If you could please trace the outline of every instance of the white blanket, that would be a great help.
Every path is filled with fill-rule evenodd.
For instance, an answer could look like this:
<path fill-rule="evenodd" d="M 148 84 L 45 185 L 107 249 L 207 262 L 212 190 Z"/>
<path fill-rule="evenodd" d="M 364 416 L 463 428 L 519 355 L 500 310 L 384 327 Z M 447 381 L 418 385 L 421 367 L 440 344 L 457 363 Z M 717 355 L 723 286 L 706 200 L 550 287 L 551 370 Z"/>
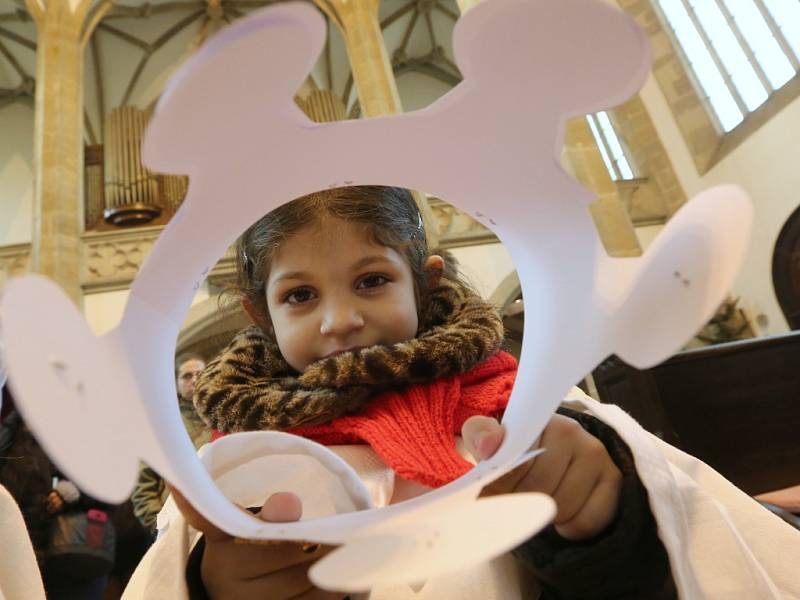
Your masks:
<path fill-rule="evenodd" d="M 680 597 L 687 599 L 722 599 L 743 598 L 800 600 L 800 578 L 797 574 L 797 559 L 800 554 L 800 533 L 759 505 L 704 463 L 664 443 L 644 430 L 617 406 L 597 403 L 575 387 L 565 399 L 566 406 L 589 413 L 613 427 L 631 448 L 640 478 L 648 492 L 652 511 L 657 521 L 659 534 L 668 552 Z M 123 596 L 125 600 L 144 598 L 187 598 L 184 573 L 187 557 L 197 535 L 169 504 L 160 520 L 164 532 L 139 566 Z M 428 582 L 417 595 L 408 588 L 373 591 L 369 600 L 402 598 L 456 600 L 529 597 L 529 590 L 524 590 L 512 558 L 506 555 L 479 569 Z M 395 478 L 366 447 L 346 447 L 339 452 L 364 478 L 376 504 L 380 505 L 397 492 Z"/>
<path fill-rule="evenodd" d="M 17 504 L 6 488 L 0 485 L 0 540 L 2 544 L 0 551 L 0 600 L 43 600 L 45 595 L 42 581 L 31 542 L 21 513 Z"/>
<path fill-rule="evenodd" d="M 682 599 L 800 599 L 800 577 L 795 570 L 800 551 L 800 533 L 761 506 L 703 462 L 665 443 L 643 429 L 618 406 L 598 403 L 578 390 L 573 390 L 566 399 L 567 406 L 590 413 L 615 429 L 632 451 L 639 476 L 648 492 L 651 509 L 657 521 L 659 534 L 668 552 L 672 569 Z"/>

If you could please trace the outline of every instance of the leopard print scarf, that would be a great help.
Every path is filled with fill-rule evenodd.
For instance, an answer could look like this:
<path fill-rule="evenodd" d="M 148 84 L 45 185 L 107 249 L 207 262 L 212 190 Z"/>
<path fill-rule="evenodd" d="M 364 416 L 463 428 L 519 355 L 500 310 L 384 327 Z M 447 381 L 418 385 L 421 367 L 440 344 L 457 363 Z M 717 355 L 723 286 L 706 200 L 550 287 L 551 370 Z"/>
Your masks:
<path fill-rule="evenodd" d="M 221 353 L 208 364 L 196 383 L 194 402 L 198 412 L 210 426 L 224 433 L 255 430 L 277 430 L 323 423 L 340 416 L 357 412 L 371 399 L 383 391 L 413 384 L 430 382 L 442 377 L 464 373 L 498 351 L 503 338 L 503 324 L 495 308 L 460 283 L 444 279 L 442 284 L 430 292 L 414 339 L 388 346 L 379 345 L 317 361 L 299 375 L 283 359 L 275 342 L 258 327 L 253 326 L 241 331 Z"/>

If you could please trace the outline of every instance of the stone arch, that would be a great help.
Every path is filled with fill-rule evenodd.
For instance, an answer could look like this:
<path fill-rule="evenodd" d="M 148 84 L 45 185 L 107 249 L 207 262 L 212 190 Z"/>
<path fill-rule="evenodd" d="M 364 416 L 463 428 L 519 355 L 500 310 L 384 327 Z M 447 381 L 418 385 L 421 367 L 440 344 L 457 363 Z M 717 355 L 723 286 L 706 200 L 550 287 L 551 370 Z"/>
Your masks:
<path fill-rule="evenodd" d="M 186 352 L 198 352 L 209 360 L 217 354 L 228 343 L 235 333 L 252 324 L 237 302 L 227 302 L 218 295 L 209 298 L 192 306 L 189 310 L 178 337 L 176 345 L 176 355 Z"/>

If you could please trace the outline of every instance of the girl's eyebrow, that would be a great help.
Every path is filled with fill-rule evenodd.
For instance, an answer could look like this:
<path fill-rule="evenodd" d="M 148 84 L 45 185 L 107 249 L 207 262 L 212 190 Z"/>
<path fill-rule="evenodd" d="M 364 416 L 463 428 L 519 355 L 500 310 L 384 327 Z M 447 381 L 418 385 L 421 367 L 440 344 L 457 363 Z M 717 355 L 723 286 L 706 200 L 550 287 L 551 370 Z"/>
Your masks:
<path fill-rule="evenodd" d="M 352 265 L 351 264 L 350 270 L 355 271 L 376 263 L 384 262 L 393 264 L 394 262 L 391 257 L 383 255 L 370 255 L 362 258 L 357 261 Z"/>
<path fill-rule="evenodd" d="M 282 281 L 287 280 L 295 279 L 302 280 L 307 280 L 312 276 L 308 273 L 303 271 L 289 271 L 291 272 L 282 273 L 277 276 L 269 281 L 269 285 L 274 285 Z"/>
<path fill-rule="evenodd" d="M 391 257 L 382 255 L 368 255 L 358 260 L 348 268 L 352 271 L 356 271 L 370 265 L 378 263 L 384 263 L 395 264 L 395 261 Z M 302 271 L 290 271 L 285 273 L 280 273 L 273 279 L 270 280 L 269 285 L 275 285 L 286 280 L 309 280 L 312 276 L 308 272 Z"/>

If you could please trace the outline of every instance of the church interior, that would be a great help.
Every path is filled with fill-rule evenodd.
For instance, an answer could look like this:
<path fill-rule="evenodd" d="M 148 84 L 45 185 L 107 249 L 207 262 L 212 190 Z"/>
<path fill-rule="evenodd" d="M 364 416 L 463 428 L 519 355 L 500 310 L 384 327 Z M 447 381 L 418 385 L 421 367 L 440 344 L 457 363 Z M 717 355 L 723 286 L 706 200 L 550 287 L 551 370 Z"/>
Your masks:
<path fill-rule="evenodd" d="M 718 184 L 737 184 L 751 196 L 755 208 L 752 238 L 737 282 L 712 319 L 672 359 L 642 371 L 611 355 L 578 383 L 593 398 L 621 406 L 654 435 L 709 464 L 748 494 L 769 500 L 800 528 L 800 303 L 800 170 L 797 161 L 800 132 L 800 3 L 790 0 L 608 0 L 644 29 L 651 45 L 652 67 L 644 87 L 628 101 L 598 113 L 574 117 L 566 123 L 560 157 L 562 167 L 596 196 L 589 211 L 606 253 L 617 258 L 641 256 L 680 207 L 699 192 Z M 153 172 L 143 164 L 141 146 L 147 125 L 169 78 L 217 32 L 278 0 L 0 0 L 0 296 L 9 278 L 36 272 L 54 280 L 80 308 L 94 334 L 103 335 L 119 323 L 132 282 L 157 238 L 180 208 L 190 183 L 185 174 Z M 307 0 L 325 19 L 327 40 L 316 64 L 293 99 L 312 122 L 382 117 L 422 110 L 462 81 L 451 39 L 462 15 L 483 0 Z M 506 330 L 505 349 L 519 357 L 526 306 L 512 259 L 494 233 L 458 209 L 458 198 L 441 198 L 414 190 L 431 246 L 450 251 L 478 291 L 500 311 Z M 176 353 L 214 357 L 250 320 L 227 291 L 236 276 L 234 248 L 228 249 L 198 288 L 176 342 Z M 460 161 L 458 155 L 437 157 L 443 162 Z M 537 111 L 537 97 L 530 97 L 529 110 Z"/>

